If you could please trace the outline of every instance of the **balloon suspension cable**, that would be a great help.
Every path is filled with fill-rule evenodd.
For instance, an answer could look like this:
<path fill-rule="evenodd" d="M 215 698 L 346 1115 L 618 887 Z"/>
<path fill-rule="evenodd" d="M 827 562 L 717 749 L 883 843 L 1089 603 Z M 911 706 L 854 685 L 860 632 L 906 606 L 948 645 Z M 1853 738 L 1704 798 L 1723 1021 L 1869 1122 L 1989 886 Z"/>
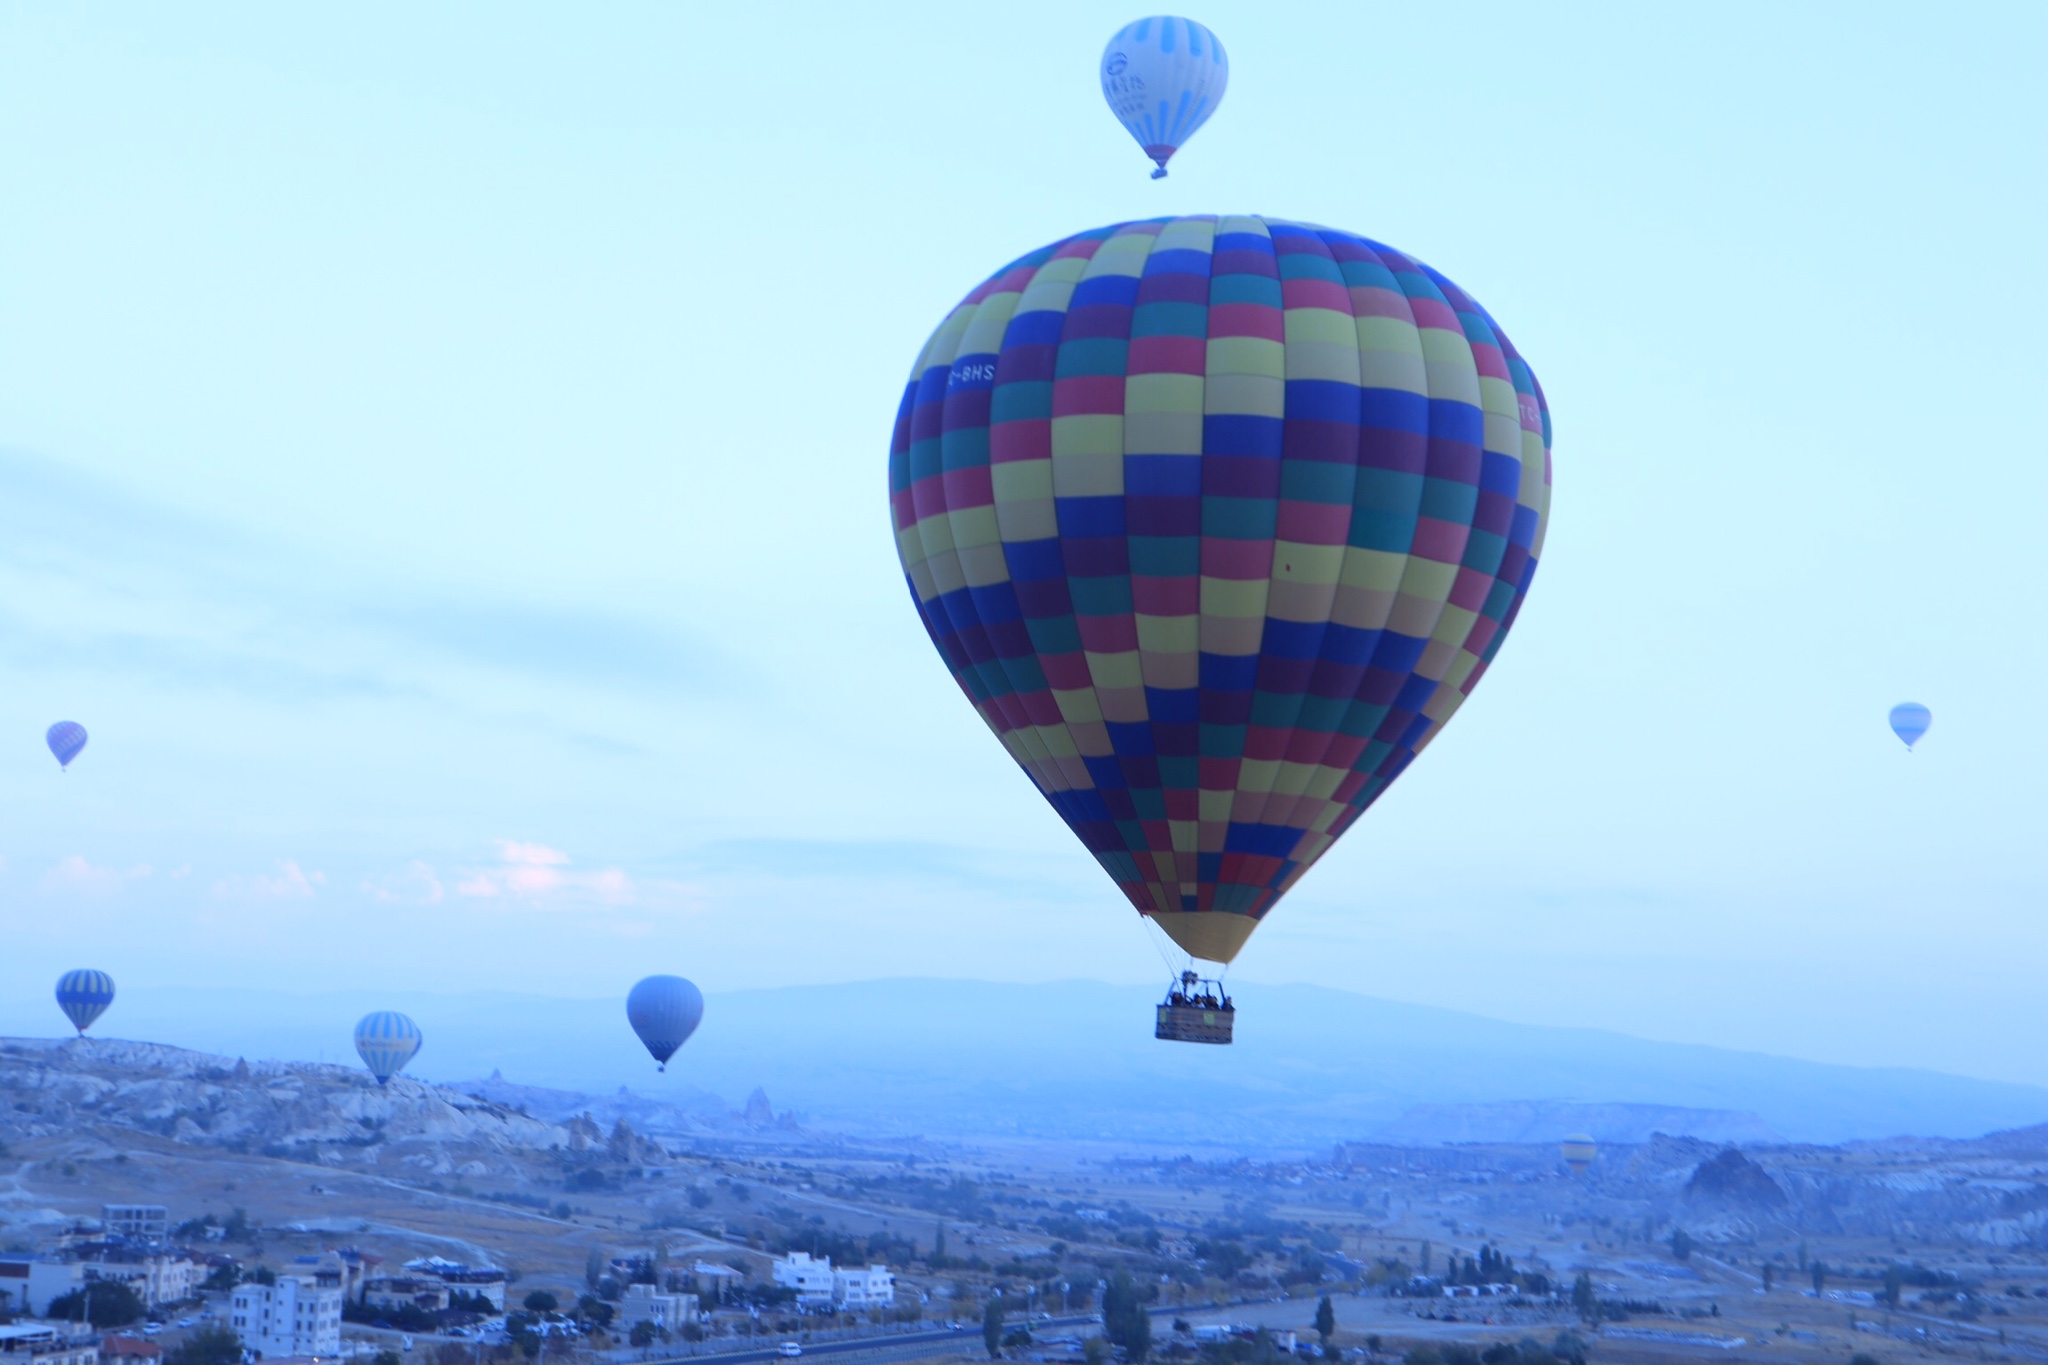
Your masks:
<path fill-rule="evenodd" d="M 1141 915 L 1148 939 L 1159 955 L 1166 969 L 1170 984 L 1177 980 L 1184 969 L 1193 966 L 1194 958 L 1187 954 L 1185 963 L 1176 962 L 1177 945 L 1169 947 L 1171 940 L 1149 915 Z"/>

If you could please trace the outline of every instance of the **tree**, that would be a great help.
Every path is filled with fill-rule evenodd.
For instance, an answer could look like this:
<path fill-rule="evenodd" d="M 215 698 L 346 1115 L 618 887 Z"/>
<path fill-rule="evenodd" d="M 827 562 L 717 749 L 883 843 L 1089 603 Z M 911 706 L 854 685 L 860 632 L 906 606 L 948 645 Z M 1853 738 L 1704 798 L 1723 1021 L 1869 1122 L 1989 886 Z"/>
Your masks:
<path fill-rule="evenodd" d="M 1113 1355 L 1111 1345 L 1103 1336 L 1097 1335 L 1086 1338 L 1083 1343 L 1083 1353 L 1085 1365 L 1110 1365 Z"/>
<path fill-rule="evenodd" d="M 1428 1240 L 1424 1240 L 1420 1243 L 1419 1262 L 1420 1274 L 1426 1276 L 1430 1275 L 1431 1261 L 1431 1244 Z"/>
<path fill-rule="evenodd" d="M 403 1358 L 399 1352 L 387 1349 L 377 1352 L 373 1359 L 372 1365 L 403 1365 Z"/>
<path fill-rule="evenodd" d="M 1572 1295 L 1573 1306 L 1580 1319 L 1587 1322 L 1597 1321 L 1599 1314 L 1599 1306 L 1595 1289 L 1589 1273 L 1581 1272 L 1574 1284 Z"/>
<path fill-rule="evenodd" d="M 1151 1341 L 1150 1316 L 1139 1296 L 1137 1285 L 1127 1269 L 1118 1268 L 1103 1292 L 1103 1332 L 1114 1345 L 1121 1346 L 1130 1365 L 1142 1365 L 1149 1351 Z"/>
<path fill-rule="evenodd" d="M 210 1324 L 201 1327 L 164 1355 L 165 1365 L 240 1365 L 244 1347 L 237 1334 L 225 1326 Z"/>
<path fill-rule="evenodd" d="M 1818 1297 L 1824 1290 L 1826 1275 L 1826 1269 L 1823 1263 L 1817 1259 L 1811 1263 L 1810 1271 L 1814 1292 Z"/>
<path fill-rule="evenodd" d="M 654 1342 L 657 1331 L 655 1324 L 651 1319 L 642 1319 L 633 1326 L 629 1335 L 629 1341 L 633 1346 L 645 1348 Z"/>
<path fill-rule="evenodd" d="M 1773 1289 L 1774 1267 L 1771 1262 L 1765 1261 L 1761 1267 L 1761 1282 L 1763 1291 L 1767 1294 Z"/>
<path fill-rule="evenodd" d="M 558 1309 L 559 1302 L 556 1296 L 546 1290 L 536 1290 L 526 1294 L 522 1304 L 527 1310 L 537 1313 L 552 1313 Z"/>
<path fill-rule="evenodd" d="M 1675 1229 L 1671 1235 L 1670 1246 L 1673 1257 L 1680 1261 L 1688 1261 L 1696 1243 L 1683 1228 Z"/>
<path fill-rule="evenodd" d="M 607 1260 L 602 1250 L 592 1247 L 587 1254 L 585 1269 L 586 1288 L 594 1293 L 607 1270 Z"/>
<path fill-rule="evenodd" d="M 1881 1296 L 1889 1308 L 1896 1310 L 1899 1305 L 1903 1283 L 1903 1272 L 1895 1262 L 1886 1269 Z"/>
<path fill-rule="evenodd" d="M 223 1225 L 223 1240 L 240 1241 L 253 1239 L 253 1231 L 245 1209 L 236 1206 Z"/>
<path fill-rule="evenodd" d="M 1336 1321 L 1334 1310 L 1330 1297 L 1326 1295 L 1320 1299 L 1313 1321 L 1313 1325 L 1326 1350 L 1335 1331 Z"/>
<path fill-rule="evenodd" d="M 1000 1298 L 991 1298 L 985 1306 L 983 1313 L 983 1336 L 988 1355 L 992 1359 L 1000 1358 L 1004 1316 L 1004 1306 Z"/>
<path fill-rule="evenodd" d="M 88 1283 L 80 1289 L 51 1300 L 45 1315 L 54 1320 L 84 1321 L 99 1329 L 127 1326 L 142 1318 L 146 1308 L 139 1295 L 125 1283 L 95 1280 Z"/>

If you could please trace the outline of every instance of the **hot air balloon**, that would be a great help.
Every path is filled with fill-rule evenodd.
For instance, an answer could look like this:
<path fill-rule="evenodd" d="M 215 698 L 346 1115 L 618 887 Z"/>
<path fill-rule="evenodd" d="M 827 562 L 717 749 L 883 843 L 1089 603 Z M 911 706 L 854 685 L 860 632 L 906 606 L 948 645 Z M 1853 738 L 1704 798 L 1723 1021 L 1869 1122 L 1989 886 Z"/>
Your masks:
<path fill-rule="evenodd" d="M 697 1028 L 703 1013 L 704 1003 L 699 989 L 687 979 L 671 975 L 654 975 L 637 982 L 629 994 L 626 1007 L 630 1025 L 664 1072 L 667 1062 Z"/>
<path fill-rule="evenodd" d="M 1434 738 L 1489 667 L 1523 604 L 1543 541 L 1551 488 L 1549 415 L 1534 375 L 1486 312 L 1446 277 L 1394 249 L 1345 232 L 1256 217 L 1164 218 L 1081 233 L 1014 261 L 971 292 L 927 342 L 901 400 L 889 468 L 900 561 L 925 628 L 968 700 L 1133 905 L 1192 957 L 1229 962 L 1265 914 Z"/>
<path fill-rule="evenodd" d="M 1592 1136 L 1583 1133 L 1566 1136 L 1560 1144 L 1561 1159 L 1574 1174 L 1583 1174 L 1597 1158 L 1598 1152 L 1597 1144 Z"/>
<path fill-rule="evenodd" d="M 50 726 L 46 733 L 46 744 L 60 763 L 60 768 L 67 769 L 70 762 L 74 760 L 88 743 L 88 733 L 82 725 L 71 721 L 61 721 Z"/>
<path fill-rule="evenodd" d="M 380 1085 L 387 1084 L 390 1078 L 400 1072 L 420 1049 L 423 1037 L 416 1024 L 406 1015 L 392 1011 L 378 1011 L 364 1016 L 355 1028 L 354 1043 L 361 1059 Z"/>
<path fill-rule="evenodd" d="M 113 1001 L 116 990 L 112 978 L 104 972 L 90 969 L 79 969 L 65 973 L 58 981 L 55 994 L 57 1002 L 80 1036 L 103 1014 Z"/>
<path fill-rule="evenodd" d="M 1210 118 L 1225 93 L 1229 72 L 1227 55 L 1213 33 L 1201 24 L 1183 18 L 1155 16 L 1127 25 L 1111 38 L 1102 55 L 1099 72 L 1103 96 L 1116 117 L 1156 164 L 1151 178 L 1165 178 L 1168 159 Z"/>
<path fill-rule="evenodd" d="M 1910 752 L 1931 726 L 1931 711 L 1926 706 L 1916 703 L 1903 703 L 1892 708 L 1889 714 L 1890 728 L 1908 748 Z"/>

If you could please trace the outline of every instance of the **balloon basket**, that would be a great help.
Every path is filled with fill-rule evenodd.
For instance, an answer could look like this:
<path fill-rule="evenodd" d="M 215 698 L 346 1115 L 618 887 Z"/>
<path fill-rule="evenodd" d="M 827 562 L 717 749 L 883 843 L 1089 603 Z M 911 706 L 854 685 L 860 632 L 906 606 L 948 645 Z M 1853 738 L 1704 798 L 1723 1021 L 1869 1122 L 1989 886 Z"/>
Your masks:
<path fill-rule="evenodd" d="M 1193 971 L 1183 972 L 1156 1011 L 1155 1038 L 1161 1040 L 1218 1045 L 1228 1045 L 1233 1041 L 1234 1005 L 1218 981 L 1199 978 Z"/>

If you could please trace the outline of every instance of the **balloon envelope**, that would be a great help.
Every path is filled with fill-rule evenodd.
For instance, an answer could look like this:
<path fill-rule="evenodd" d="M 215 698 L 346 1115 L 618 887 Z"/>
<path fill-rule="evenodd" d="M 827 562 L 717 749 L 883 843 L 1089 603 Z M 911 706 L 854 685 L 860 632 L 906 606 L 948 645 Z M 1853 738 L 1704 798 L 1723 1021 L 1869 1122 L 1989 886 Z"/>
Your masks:
<path fill-rule="evenodd" d="M 1903 703 L 1893 708 L 1889 714 L 1889 726 L 1910 751 L 1931 726 L 1931 711 L 1926 706 L 1916 703 Z"/>
<path fill-rule="evenodd" d="M 1156 16 L 1129 24 L 1112 37 L 1102 56 L 1099 73 L 1103 95 L 1115 116 L 1157 165 L 1153 178 L 1164 177 L 1168 160 L 1214 112 L 1225 92 L 1229 71 L 1227 55 L 1213 33 L 1201 24 L 1183 18 Z"/>
<path fill-rule="evenodd" d="M 701 1020 L 704 1004 L 700 991 L 687 979 L 671 975 L 655 975 L 641 980 L 630 991 L 626 1007 L 630 1025 L 653 1057 L 663 1066 L 693 1033 Z"/>
<path fill-rule="evenodd" d="M 75 759 L 87 744 L 88 734 L 83 725 L 70 721 L 61 721 L 50 726 L 46 733 L 46 744 L 60 763 L 60 767 L 68 768 L 69 763 Z"/>
<path fill-rule="evenodd" d="M 1575 1174 L 1585 1172 L 1596 1159 L 1598 1150 L 1594 1138 L 1585 1134 L 1574 1134 L 1563 1139 L 1560 1145 L 1560 1153 L 1563 1161 Z"/>
<path fill-rule="evenodd" d="M 406 1015 L 392 1011 L 379 1011 L 366 1015 L 356 1026 L 354 1037 L 355 1046 L 364 1064 L 381 1085 L 403 1069 L 420 1049 L 423 1037 L 416 1024 Z"/>
<path fill-rule="evenodd" d="M 1057 242 L 1008 265 L 970 293 L 930 338 L 902 396 L 891 454 L 890 488 L 899 555 L 924 626 L 969 701 L 1135 907 L 1194 956 L 1228 962 L 1264 915 L 1438 734 L 1494 659 L 1525 597 L 1541 550 L 1550 498 L 1550 418 L 1535 376 L 1482 308 L 1444 276 L 1392 248 L 1344 232 L 1254 217 L 1187 217 L 1111 226 Z"/>
<path fill-rule="evenodd" d="M 59 1006 L 81 1036 L 112 1003 L 115 993 L 114 981 L 106 972 L 89 969 L 80 969 L 66 972 L 58 981 L 55 994 Z"/>

